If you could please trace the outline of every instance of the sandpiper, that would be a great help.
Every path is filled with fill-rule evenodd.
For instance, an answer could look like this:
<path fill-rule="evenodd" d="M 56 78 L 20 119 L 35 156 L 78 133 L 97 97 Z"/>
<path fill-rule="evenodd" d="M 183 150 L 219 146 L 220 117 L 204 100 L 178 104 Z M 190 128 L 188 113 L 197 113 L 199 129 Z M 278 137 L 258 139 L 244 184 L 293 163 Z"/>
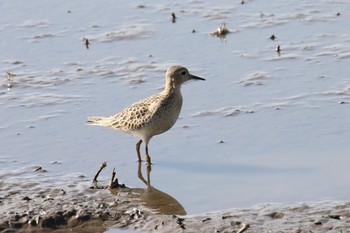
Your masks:
<path fill-rule="evenodd" d="M 182 66 L 176 65 L 169 68 L 166 73 L 166 81 L 164 90 L 161 92 L 139 101 L 131 105 L 115 115 L 107 117 L 89 117 L 88 122 L 92 124 L 112 128 L 121 132 L 133 135 L 141 139 L 136 145 L 136 149 L 139 161 L 141 161 L 140 148 L 141 143 L 145 142 L 146 162 L 151 165 L 151 158 L 148 152 L 148 146 L 150 139 L 154 136 L 165 132 L 173 126 L 177 120 L 181 110 L 183 100 L 181 92 L 181 84 L 189 80 L 206 80 L 189 73 L 188 69 Z"/>

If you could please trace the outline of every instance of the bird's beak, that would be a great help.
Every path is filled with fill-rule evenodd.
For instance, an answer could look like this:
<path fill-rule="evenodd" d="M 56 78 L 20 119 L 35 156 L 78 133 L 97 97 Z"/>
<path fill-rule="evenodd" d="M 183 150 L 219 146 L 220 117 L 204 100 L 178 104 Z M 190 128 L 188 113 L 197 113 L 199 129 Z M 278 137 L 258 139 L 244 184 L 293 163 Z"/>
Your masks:
<path fill-rule="evenodd" d="M 203 80 L 204 82 L 205 79 L 197 76 L 191 75 L 191 79 L 198 80 Z"/>

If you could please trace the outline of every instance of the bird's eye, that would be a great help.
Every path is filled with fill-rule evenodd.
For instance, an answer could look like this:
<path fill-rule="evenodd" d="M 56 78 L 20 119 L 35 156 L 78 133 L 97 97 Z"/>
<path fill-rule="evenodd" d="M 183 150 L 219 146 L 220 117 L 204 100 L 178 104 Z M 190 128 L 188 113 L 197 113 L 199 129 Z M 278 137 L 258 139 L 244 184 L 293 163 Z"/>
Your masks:
<path fill-rule="evenodd" d="M 185 76 L 183 75 L 186 75 L 187 72 L 186 71 L 182 71 L 181 74 L 181 75 Z"/>

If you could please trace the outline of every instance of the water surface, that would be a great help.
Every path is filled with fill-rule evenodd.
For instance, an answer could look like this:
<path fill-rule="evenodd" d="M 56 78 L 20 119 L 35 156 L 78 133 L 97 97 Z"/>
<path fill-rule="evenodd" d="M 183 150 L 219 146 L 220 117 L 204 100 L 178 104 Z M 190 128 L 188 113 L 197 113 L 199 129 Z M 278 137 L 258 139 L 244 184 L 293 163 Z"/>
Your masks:
<path fill-rule="evenodd" d="M 256 1 L 235 2 L 223 1 L 212 3 L 193 1 L 174 3 L 112 1 L 77 3 L 66 1 L 38 1 L 27 3 L 19 1 L 1 2 L 0 7 L 3 13 L 0 21 L 1 43 L 0 70 L 2 74 L 0 96 L 0 171 L 3 178 L 10 179 L 13 170 L 39 165 L 47 170 L 46 176 L 58 177 L 65 174 L 78 173 L 92 178 L 102 161 L 108 161 L 109 169 L 100 179 L 109 180 L 110 171 L 115 165 L 121 182 L 133 187 L 145 187 L 144 183 L 138 179 L 135 146 L 137 139 L 105 128 L 88 126 L 84 123 L 88 116 L 112 115 L 137 100 L 148 96 L 163 89 L 165 70 L 172 64 L 183 64 L 194 74 L 206 78 L 206 82 L 192 82 L 183 86 L 184 106 L 178 122 L 169 132 L 153 138 L 150 144 L 150 151 L 153 161 L 151 180 L 153 186 L 174 198 L 191 214 L 236 207 L 247 207 L 263 203 L 288 203 L 329 200 L 346 200 L 349 195 L 349 148 L 350 128 L 349 33 L 347 29 L 349 4 L 345 1 L 325 1 L 296 3 L 291 1 L 263 3 Z M 224 23 L 231 32 L 224 38 L 213 37 L 209 34 Z M 172 11 L 178 16 L 174 24 L 171 19 Z M 90 41 L 89 48 L 84 45 L 84 37 Z M 278 44 L 282 50 L 279 54 L 275 50 Z M 275 34 L 275 41 L 269 38 Z"/>

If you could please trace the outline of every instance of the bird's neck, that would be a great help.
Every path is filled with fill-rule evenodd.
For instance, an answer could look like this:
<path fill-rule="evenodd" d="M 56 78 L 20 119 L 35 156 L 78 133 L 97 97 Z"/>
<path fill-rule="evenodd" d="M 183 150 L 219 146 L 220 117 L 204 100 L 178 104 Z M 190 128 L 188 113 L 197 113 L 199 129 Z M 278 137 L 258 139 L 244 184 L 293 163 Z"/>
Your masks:
<path fill-rule="evenodd" d="M 180 95 L 181 97 L 181 85 L 176 85 L 176 84 L 172 82 L 167 82 L 164 91 L 162 92 L 166 95 Z"/>

